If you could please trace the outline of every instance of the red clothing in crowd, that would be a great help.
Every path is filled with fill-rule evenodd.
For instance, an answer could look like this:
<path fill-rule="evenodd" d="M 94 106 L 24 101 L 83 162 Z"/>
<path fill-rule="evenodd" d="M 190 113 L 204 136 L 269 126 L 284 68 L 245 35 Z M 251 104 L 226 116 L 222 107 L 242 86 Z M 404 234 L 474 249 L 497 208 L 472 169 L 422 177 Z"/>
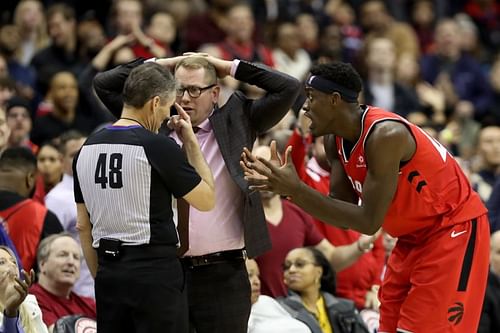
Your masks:
<path fill-rule="evenodd" d="M 364 254 L 352 265 L 337 273 L 337 296 L 353 300 L 359 309 L 364 308 L 366 292 L 374 285 L 379 285 L 381 282 L 381 276 L 384 265 L 385 258 L 385 253 L 382 242 L 382 237 L 379 237 L 375 243 L 372 251 Z M 311 138 L 303 139 L 301 135 L 295 130 L 289 140 L 288 145 L 293 146 L 292 155 L 292 159 L 299 176 L 307 185 L 326 195 L 329 194 L 330 172 L 323 169 L 313 156 L 306 164 L 305 159 L 307 149 L 307 145 L 311 143 Z M 360 237 L 360 233 L 353 230 L 345 230 L 328 225 L 318 220 L 314 219 L 316 225 L 320 231 L 329 242 L 336 246 L 348 245 L 357 241 Z"/>
<path fill-rule="evenodd" d="M 38 202 L 31 199 L 25 199 L 6 209 L 0 211 L 0 218 L 6 221 L 6 229 L 20 257 L 22 266 L 25 271 L 28 271 L 34 267 L 36 262 L 37 249 L 41 239 L 42 231 L 47 213 L 47 208 Z"/>
<path fill-rule="evenodd" d="M 287 288 L 283 281 L 283 274 L 282 265 L 289 251 L 299 247 L 310 246 L 314 246 L 320 243 L 324 238 L 319 232 L 312 221 L 312 217 L 292 203 L 286 200 L 281 200 L 283 207 L 283 215 L 280 222 L 277 226 L 267 222 L 268 229 L 273 246 L 271 250 L 256 258 L 260 270 L 261 290 L 262 294 L 276 298 L 287 295 Z"/>
<path fill-rule="evenodd" d="M 67 298 L 56 296 L 45 289 L 37 283 L 30 288 L 29 292 L 36 296 L 37 300 L 42 312 L 43 320 L 47 326 L 53 325 L 60 318 L 67 315 L 80 314 L 84 315 L 89 318 L 96 319 L 96 308 L 95 301 L 91 298 L 80 296 L 71 291 L 69 298 Z"/>
<path fill-rule="evenodd" d="M 39 174 L 36 178 L 35 183 L 35 188 L 34 190 L 32 199 L 42 204 L 43 205 L 45 205 L 45 197 L 47 193 L 47 192 L 45 188 L 45 184 L 42 176 Z"/>

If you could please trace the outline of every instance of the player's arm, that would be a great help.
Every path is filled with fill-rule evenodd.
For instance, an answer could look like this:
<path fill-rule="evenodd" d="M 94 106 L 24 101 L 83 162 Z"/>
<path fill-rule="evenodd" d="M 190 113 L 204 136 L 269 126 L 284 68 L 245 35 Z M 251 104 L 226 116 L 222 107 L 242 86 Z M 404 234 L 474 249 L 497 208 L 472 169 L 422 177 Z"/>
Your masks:
<path fill-rule="evenodd" d="M 93 241 L 92 234 L 92 226 L 87 209 L 84 203 L 77 203 L 77 223 L 76 227 L 79 233 L 82 248 L 84 256 L 91 274 L 95 279 L 98 263 L 97 258 L 97 254 L 96 250 L 92 246 Z"/>
<path fill-rule="evenodd" d="M 367 175 L 363 187 L 363 200 L 360 206 L 356 204 L 333 199 L 323 198 L 319 199 L 300 189 L 305 186 L 300 186 L 291 197 L 299 204 L 314 210 L 312 213 L 319 219 L 332 225 L 351 228 L 366 234 L 374 234 L 381 226 L 397 187 L 399 168 L 401 161 L 409 160 L 415 151 L 415 142 L 408 130 L 403 124 L 392 122 L 384 122 L 377 125 L 366 141 L 365 152 L 368 168 Z M 337 184 L 333 184 L 335 190 Z"/>
<path fill-rule="evenodd" d="M 399 170 L 402 162 L 410 160 L 416 150 L 416 144 L 412 135 L 406 126 L 399 122 L 387 121 L 377 125 L 366 141 L 365 148 L 365 153 L 368 169 L 366 178 L 363 187 L 363 201 L 360 207 L 363 217 L 367 219 L 367 227 L 373 232 L 377 231 L 381 226 L 396 191 L 399 179 Z"/>
<path fill-rule="evenodd" d="M 279 167 L 261 158 L 257 163 L 254 156 L 250 157 L 250 163 L 246 163 L 246 169 L 245 174 L 253 189 L 272 191 L 290 197 L 292 201 L 319 220 L 337 227 L 351 228 L 365 234 L 374 234 L 382 224 L 397 187 L 400 162 L 409 160 L 415 151 L 415 142 L 407 128 L 403 124 L 392 122 L 383 122 L 375 128 L 365 144 L 365 149 L 368 171 L 363 190 L 363 204 L 359 205 L 324 196 L 300 181 L 290 161 L 290 150 L 288 149 L 286 154 L 285 163 Z M 263 178 L 253 176 L 252 171 L 259 173 Z M 249 150 L 244 153 L 249 156 Z"/>
<path fill-rule="evenodd" d="M 328 198 L 317 198 L 317 195 L 310 195 L 310 191 L 301 190 L 306 186 L 298 186 L 291 198 L 300 206 L 303 206 L 319 219 L 332 225 L 351 228 L 366 234 L 374 234 L 381 226 L 397 187 L 399 169 L 401 161 L 409 160 L 415 151 L 415 142 L 409 131 L 403 124 L 392 122 L 384 122 L 377 125 L 367 140 L 365 146 L 365 152 L 368 168 L 367 175 L 363 187 L 363 200 L 361 205 Z"/>

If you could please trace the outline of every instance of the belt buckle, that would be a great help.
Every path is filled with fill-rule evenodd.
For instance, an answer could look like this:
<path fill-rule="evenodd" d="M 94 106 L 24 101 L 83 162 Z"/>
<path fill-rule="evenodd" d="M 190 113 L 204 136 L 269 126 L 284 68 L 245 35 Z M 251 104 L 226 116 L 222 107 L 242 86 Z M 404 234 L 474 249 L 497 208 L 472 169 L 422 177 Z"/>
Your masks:
<path fill-rule="evenodd" d="M 209 260 L 205 256 L 201 256 L 197 258 L 191 258 L 192 264 L 194 266 L 202 266 L 207 265 L 209 264 Z"/>

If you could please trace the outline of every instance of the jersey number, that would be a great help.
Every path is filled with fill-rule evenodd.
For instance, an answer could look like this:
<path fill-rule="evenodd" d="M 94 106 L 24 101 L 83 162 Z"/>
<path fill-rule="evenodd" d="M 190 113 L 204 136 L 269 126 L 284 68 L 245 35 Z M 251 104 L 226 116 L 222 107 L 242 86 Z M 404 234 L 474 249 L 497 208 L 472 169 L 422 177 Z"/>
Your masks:
<path fill-rule="evenodd" d="M 353 180 L 352 177 L 348 176 L 348 178 L 350 181 L 353 187 L 358 193 L 362 193 L 362 184 L 357 180 Z"/>
<path fill-rule="evenodd" d="M 109 171 L 107 168 L 107 153 L 101 153 L 98 158 L 95 173 L 95 183 L 100 184 L 102 189 L 106 189 L 108 183 L 110 188 L 117 189 L 123 187 L 122 174 L 122 154 L 118 153 L 114 153 L 110 154 L 109 161 Z"/>

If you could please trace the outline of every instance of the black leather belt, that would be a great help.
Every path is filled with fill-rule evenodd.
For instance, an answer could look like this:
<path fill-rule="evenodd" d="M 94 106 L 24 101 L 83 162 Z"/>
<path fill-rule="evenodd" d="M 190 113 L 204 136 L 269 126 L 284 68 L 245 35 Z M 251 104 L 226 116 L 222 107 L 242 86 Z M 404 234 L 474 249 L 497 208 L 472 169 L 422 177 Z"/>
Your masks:
<path fill-rule="evenodd" d="M 147 258 L 163 258 L 167 257 L 176 258 L 176 248 L 174 245 L 158 244 L 127 245 L 118 240 L 112 239 L 103 239 L 105 238 L 99 240 L 99 246 L 97 249 L 98 258 L 109 260 L 134 259 Z"/>
<path fill-rule="evenodd" d="M 223 251 L 200 256 L 186 256 L 181 259 L 182 262 L 189 267 L 195 267 L 208 265 L 221 263 L 225 263 L 244 260 L 247 258 L 246 251 L 242 249 L 237 250 L 233 250 Z"/>

